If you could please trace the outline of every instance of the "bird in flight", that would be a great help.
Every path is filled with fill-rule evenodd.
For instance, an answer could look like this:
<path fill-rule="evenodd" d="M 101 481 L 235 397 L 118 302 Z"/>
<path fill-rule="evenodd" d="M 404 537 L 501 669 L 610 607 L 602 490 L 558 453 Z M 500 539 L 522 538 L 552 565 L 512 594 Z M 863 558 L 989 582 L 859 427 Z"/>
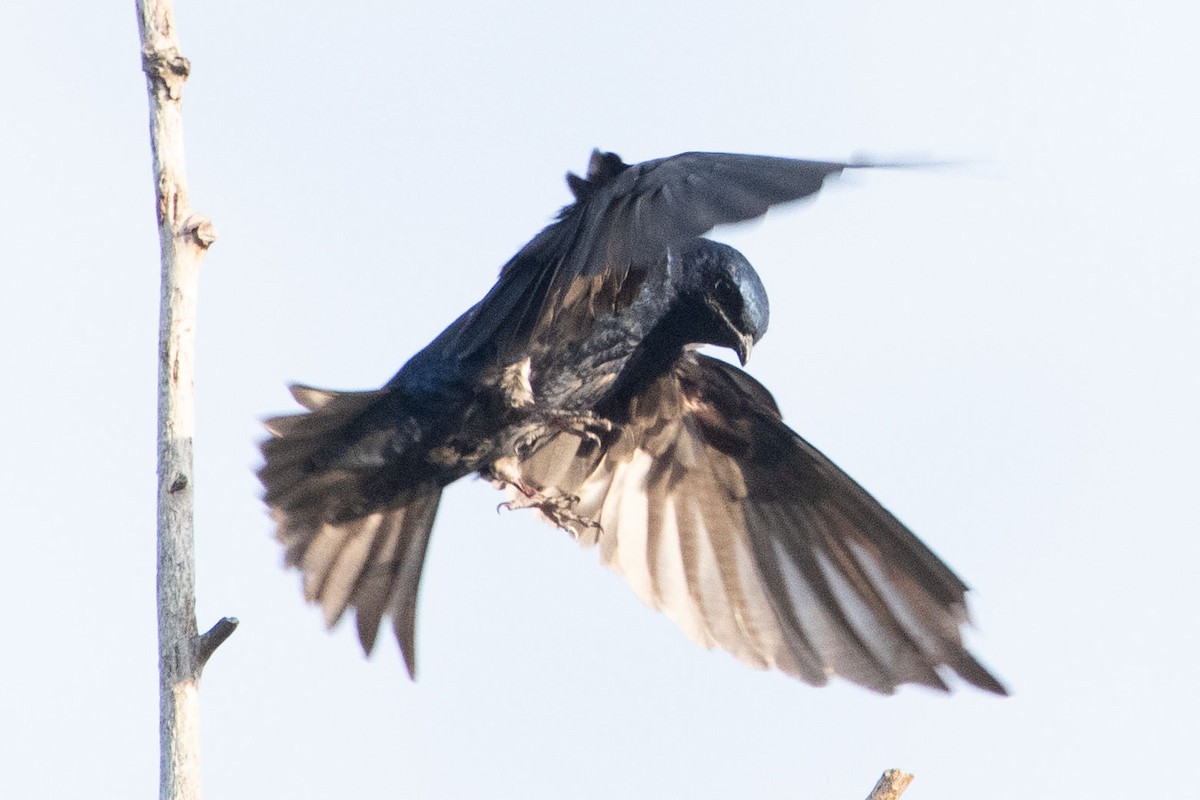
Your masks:
<path fill-rule="evenodd" d="M 475 473 L 506 489 L 510 508 L 532 508 L 587 546 L 598 546 L 602 562 L 624 576 L 640 599 L 665 613 L 701 646 L 718 646 L 757 668 L 776 668 L 816 686 L 836 675 L 882 693 L 911 682 L 947 691 L 947 670 L 983 690 L 1003 694 L 1006 689 L 963 646 L 966 586 L 936 555 L 844 472 L 786 425 L 769 391 L 740 368 L 697 352 L 705 344 L 731 349 L 743 365 L 768 326 L 769 300 L 756 272 L 739 251 L 701 236 L 717 225 L 759 217 L 771 206 L 815 195 L 828 177 L 866 165 L 696 151 L 629 166 L 613 153 L 593 151 L 586 177 L 566 176 L 575 199 L 503 267 L 493 288 L 376 391 L 337 392 L 296 385 L 290 391 L 306 412 L 268 419 L 260 477 L 287 563 L 301 570 L 306 598 L 319 604 L 331 628 L 352 607 L 363 651 L 371 653 L 384 617 L 389 617 L 410 674 L 415 676 L 415 618 L 424 557 L 443 487 Z"/>

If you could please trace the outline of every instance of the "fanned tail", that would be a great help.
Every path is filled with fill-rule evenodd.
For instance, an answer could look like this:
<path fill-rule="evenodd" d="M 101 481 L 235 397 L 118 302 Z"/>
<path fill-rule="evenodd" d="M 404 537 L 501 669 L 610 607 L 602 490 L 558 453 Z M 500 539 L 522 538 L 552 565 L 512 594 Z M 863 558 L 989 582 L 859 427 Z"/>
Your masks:
<path fill-rule="evenodd" d="M 415 677 L 415 624 L 417 596 L 424 558 L 442 487 L 437 481 L 406 483 L 403 462 L 387 457 L 401 427 L 375 428 L 361 424 L 387 392 L 333 392 L 294 385 L 292 395 L 308 412 L 269 419 L 265 424 L 272 436 L 261 444 L 265 462 L 258 472 L 276 527 L 276 535 L 285 548 L 285 563 L 302 571 L 305 598 L 321 606 L 327 626 L 333 628 L 349 607 L 356 610 L 358 636 L 365 654 L 372 651 L 383 616 L 389 615 L 410 675 Z"/>

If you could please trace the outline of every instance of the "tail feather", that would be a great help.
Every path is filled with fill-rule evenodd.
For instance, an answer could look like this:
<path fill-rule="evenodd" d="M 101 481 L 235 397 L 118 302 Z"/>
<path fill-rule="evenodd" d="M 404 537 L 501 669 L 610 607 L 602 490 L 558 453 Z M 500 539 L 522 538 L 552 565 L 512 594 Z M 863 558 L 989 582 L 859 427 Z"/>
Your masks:
<path fill-rule="evenodd" d="M 351 396 L 361 393 L 349 393 L 324 390 L 300 384 L 293 384 L 288 388 L 295 400 L 302 406 L 310 411 L 316 410 L 324 407 L 336 398 Z M 375 394 L 375 392 L 364 392 L 363 394 Z"/>
<path fill-rule="evenodd" d="M 356 611 L 359 640 L 366 654 L 372 652 L 383 617 L 389 614 L 410 675 L 415 674 L 415 624 L 417 596 L 426 548 L 442 490 L 439 481 L 405 482 L 395 462 L 384 461 L 352 466 L 331 463 L 330 455 L 353 444 L 355 426 L 384 392 L 339 393 L 294 385 L 291 393 L 308 412 L 269 419 L 266 424 L 271 436 L 260 446 L 266 462 L 257 473 L 277 527 L 277 537 L 285 549 L 285 563 L 302 571 L 305 599 L 320 605 L 327 627 L 335 626 L 350 607 Z M 380 486 L 395 488 L 381 493 Z"/>

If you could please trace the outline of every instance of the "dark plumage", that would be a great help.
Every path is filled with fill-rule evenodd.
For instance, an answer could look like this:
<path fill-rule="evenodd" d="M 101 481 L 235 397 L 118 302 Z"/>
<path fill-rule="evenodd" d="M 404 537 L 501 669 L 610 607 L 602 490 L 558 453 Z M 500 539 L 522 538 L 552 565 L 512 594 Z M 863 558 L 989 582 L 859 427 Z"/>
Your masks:
<path fill-rule="evenodd" d="M 946 689 L 938 668 L 948 667 L 975 686 L 1003 694 L 1004 688 L 963 647 L 960 630 L 967 619 L 964 584 L 923 544 L 849 477 L 785 425 L 769 392 L 742 370 L 694 352 L 696 345 L 711 344 L 732 349 L 743 363 L 768 326 L 767 293 L 747 260 L 734 249 L 699 237 L 715 225 L 760 216 L 772 205 L 813 195 L 827 177 L 859 165 L 728 154 L 690 153 L 629 166 L 613 154 L 596 151 L 585 178 L 567 175 L 575 201 L 506 264 L 492 290 L 412 359 L 379 391 L 347 393 L 292 387 L 294 397 L 308 412 L 269 420 L 260 477 L 289 563 L 303 571 L 306 598 L 320 603 L 331 626 L 352 606 L 364 650 L 371 651 L 382 619 L 389 615 L 410 672 L 414 672 L 414 615 L 423 558 L 443 486 L 475 472 L 508 489 L 512 507 L 533 507 L 586 545 L 599 545 L 603 562 L 625 576 L 642 601 L 665 612 L 697 643 L 720 646 L 754 667 L 775 667 L 817 685 L 834 673 L 881 692 L 909 682 Z"/>

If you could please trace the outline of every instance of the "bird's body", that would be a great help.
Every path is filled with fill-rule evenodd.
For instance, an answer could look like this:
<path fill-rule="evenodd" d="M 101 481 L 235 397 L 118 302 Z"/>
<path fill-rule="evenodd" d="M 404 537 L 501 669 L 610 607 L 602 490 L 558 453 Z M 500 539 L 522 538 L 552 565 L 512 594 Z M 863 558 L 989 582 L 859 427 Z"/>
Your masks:
<path fill-rule="evenodd" d="M 416 597 L 424 553 L 443 486 L 475 472 L 508 489 L 514 507 L 533 507 L 586 544 L 600 544 L 603 559 L 627 577 L 642 600 L 665 611 L 699 643 L 721 646 L 757 667 L 775 666 L 819 685 L 835 672 L 883 692 L 909 681 L 945 688 L 935 668 L 947 664 L 969 681 L 992 691 L 1004 690 L 961 646 L 965 586 L 927 548 L 840 470 L 783 425 L 770 394 L 743 371 L 693 352 L 700 343 L 729 347 L 744 362 L 769 322 L 766 292 L 750 264 L 733 248 L 698 237 L 715 224 L 759 216 L 769 205 L 814 194 L 827 176 L 853 165 L 751 156 L 691 153 L 632 166 L 597 151 L 585 179 L 568 176 L 576 201 L 508 262 L 492 290 L 411 360 L 379 391 L 341 394 L 294 386 L 293 394 L 309 413 L 272 419 L 260 476 L 290 563 L 303 570 L 307 597 L 322 604 L 329 625 L 354 606 L 364 649 L 371 650 L 381 619 L 388 614 L 412 672 Z"/>

